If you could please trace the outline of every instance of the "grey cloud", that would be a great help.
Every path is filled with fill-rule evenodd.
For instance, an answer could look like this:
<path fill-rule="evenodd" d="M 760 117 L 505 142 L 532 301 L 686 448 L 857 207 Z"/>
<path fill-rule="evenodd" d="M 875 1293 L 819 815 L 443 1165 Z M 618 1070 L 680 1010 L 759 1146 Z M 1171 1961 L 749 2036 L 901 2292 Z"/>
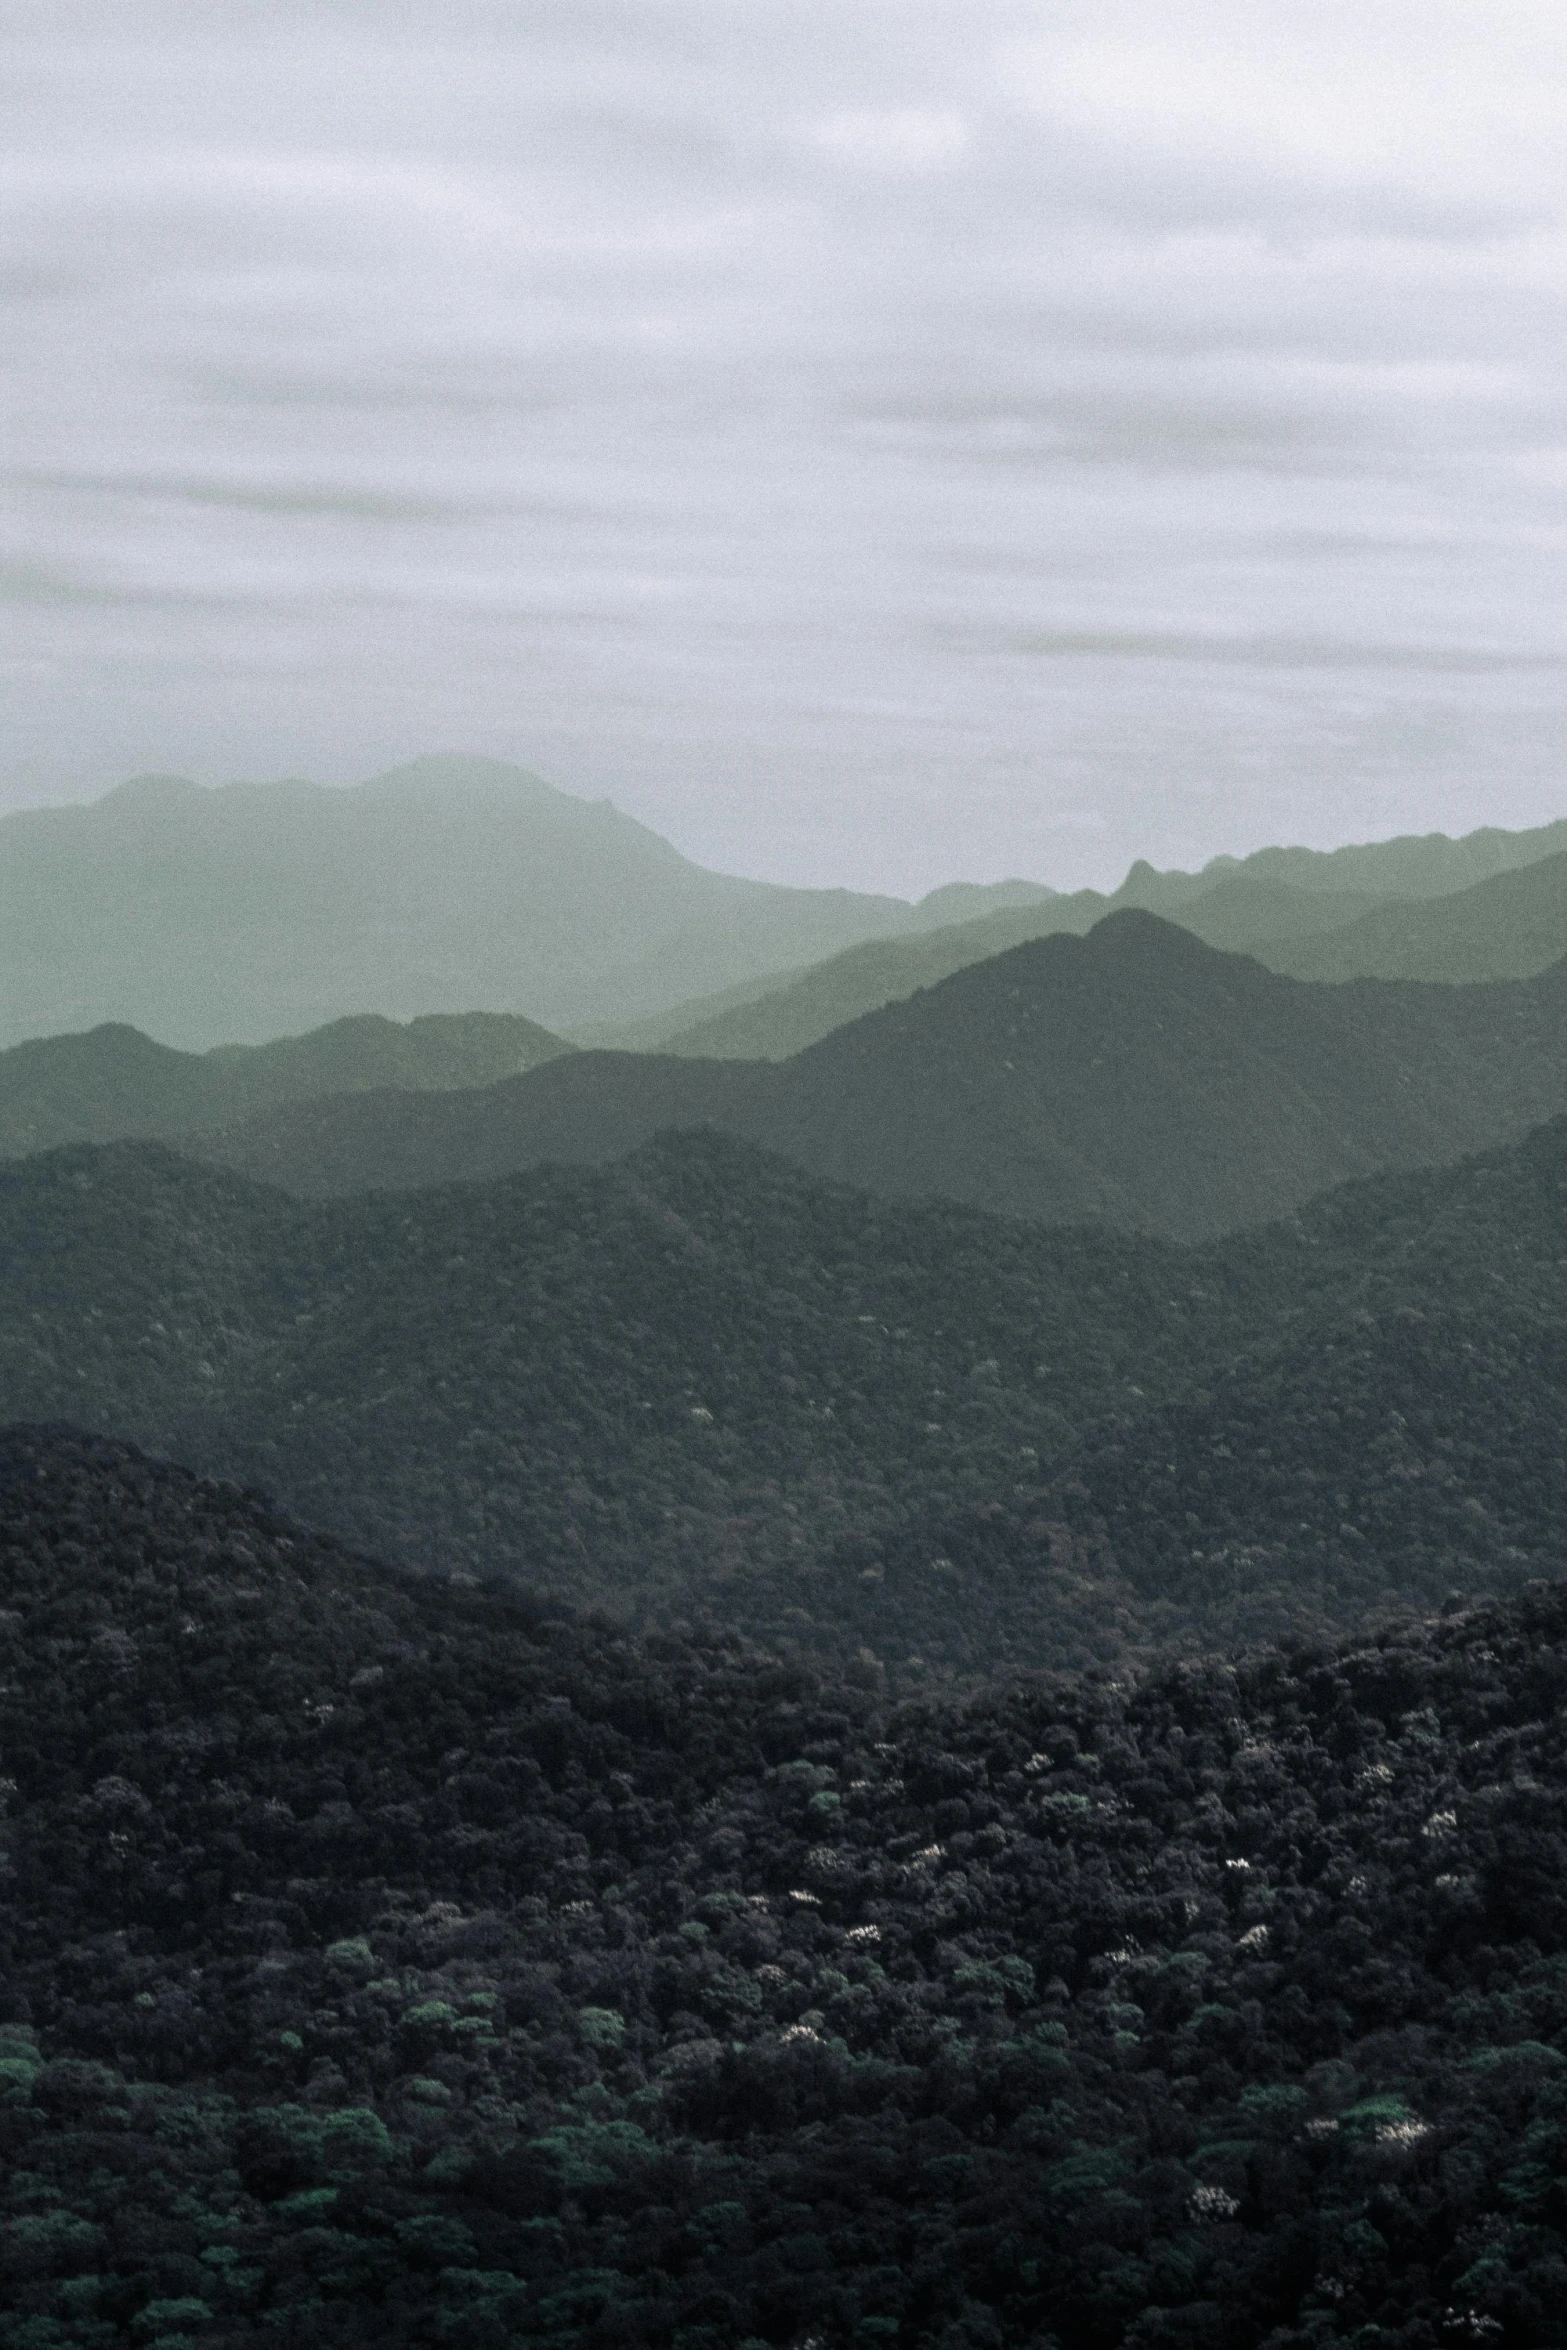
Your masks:
<path fill-rule="evenodd" d="M 1503 675 L 1516 670 L 1567 671 L 1567 648 L 1559 655 L 1538 656 L 1522 652 L 1488 653 L 1468 647 L 1362 642 L 1327 638 L 1232 636 L 1102 630 L 1052 630 L 989 638 L 971 637 L 972 649 L 1041 659 L 1150 661 L 1274 670 L 1408 672 L 1482 676 Z"/>
<path fill-rule="evenodd" d="M 113 499 L 213 507 L 266 516 L 339 516 L 353 520 L 401 523 L 459 521 L 492 510 L 489 504 L 360 489 L 353 486 L 268 485 L 172 475 L 79 475 L 63 473 L 12 476 L 20 486 L 45 493 L 55 491 L 93 500 Z"/>
<path fill-rule="evenodd" d="M 929 887 L 963 863 L 1097 880 L 1154 841 L 1187 857 L 1295 831 L 1555 814 L 1560 775 L 1561 302 L 1567 35 L 1536 7 L 1396 6 L 1358 19 L 1274 0 L 1206 0 L 1177 18 L 1148 0 L 478 0 L 235 0 L 148 0 L 133 25 L 105 0 L 17 0 L 0 31 L 0 293 L 12 324 L 0 363 L 10 428 L 5 590 L 23 642 L 1 678 L 15 795 L 99 788 L 132 766 L 352 776 L 442 741 L 496 751 L 622 801 L 698 854 L 792 877 Z"/>

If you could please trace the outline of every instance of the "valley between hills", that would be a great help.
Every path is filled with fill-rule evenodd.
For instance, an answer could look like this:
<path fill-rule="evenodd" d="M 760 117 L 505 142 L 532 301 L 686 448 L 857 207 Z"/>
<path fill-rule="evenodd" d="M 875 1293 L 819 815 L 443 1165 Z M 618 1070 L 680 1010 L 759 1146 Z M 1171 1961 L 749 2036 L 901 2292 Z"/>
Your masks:
<path fill-rule="evenodd" d="M 1567 2211 L 1567 826 L 1261 855 L 1070 897 L 1021 881 L 902 902 L 708 875 L 626 818 L 493 763 L 445 760 L 341 792 L 144 779 L 88 807 L 0 818 L 0 2155 L 0 2350 L 535 2343 L 571 2350 L 1438 2350 L 1559 2344 Z"/>

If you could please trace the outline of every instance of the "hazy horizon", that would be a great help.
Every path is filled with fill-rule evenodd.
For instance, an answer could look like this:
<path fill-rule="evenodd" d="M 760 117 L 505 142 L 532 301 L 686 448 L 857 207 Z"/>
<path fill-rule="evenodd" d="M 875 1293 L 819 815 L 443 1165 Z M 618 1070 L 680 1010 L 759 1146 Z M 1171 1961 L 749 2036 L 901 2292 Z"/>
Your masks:
<path fill-rule="evenodd" d="M 269 777 L 247 776 L 216 780 L 176 774 L 166 770 L 142 769 L 90 794 L 28 800 L 0 806 L 0 824 L 9 815 L 38 810 L 93 806 L 122 790 L 144 783 L 189 783 L 203 790 L 219 792 L 229 789 L 281 787 L 304 785 L 322 790 L 351 792 L 385 780 L 390 776 L 425 763 L 451 763 L 488 762 L 489 754 L 448 750 L 424 754 L 373 776 L 352 776 L 336 783 L 324 783 L 317 777 L 293 774 Z M 862 894 L 901 897 L 914 904 L 956 886 L 994 887 L 1011 880 L 1057 887 L 1047 875 L 997 872 L 980 875 L 958 870 L 920 890 L 908 891 L 871 887 Z M 1434 837 L 1463 838 L 1463 834 L 1441 835 L 1436 827 L 1400 836 L 1354 836 L 1340 840 L 1306 843 L 1284 840 L 1260 843 L 1255 846 L 1288 849 L 1307 847 L 1329 851 L 1382 845 L 1395 837 Z M 1125 882 L 1132 867 L 1151 862 L 1139 851 L 1102 882 L 1065 884 L 1064 895 L 1076 889 L 1097 888 L 1110 896 Z M 1199 872 L 1216 863 L 1238 862 L 1251 852 L 1220 848 L 1188 866 L 1174 864 L 1157 869 L 1166 873 Z M 549 777 L 523 767 L 522 762 L 504 762 L 552 789 L 586 801 L 587 794 L 571 793 Z M 743 872 L 738 868 L 708 866 L 703 869 L 735 879 L 766 880 L 773 877 L 764 874 Z M 1523 830 L 1535 827 L 1494 827 L 1484 818 L 1479 824 L 1465 827 L 1466 834 L 1489 829 Z M 601 794 L 598 803 L 615 806 L 619 812 L 635 816 L 635 811 Z M 1560 819 L 1547 815 L 1541 822 L 1547 824 Z M 802 886 L 841 886 L 830 882 Z M 690 861 L 700 865 L 703 860 L 693 857 Z M 636 817 L 637 822 L 646 823 L 646 818 Z M 679 842 L 669 843 L 679 849 Z"/>
<path fill-rule="evenodd" d="M 954 878 L 1113 887 L 1135 857 L 1192 869 L 1218 853 L 1540 823 L 1561 814 L 1567 661 L 1559 615 L 1567 397 L 1560 360 L 1567 26 L 1542 7 L 1199 5 L 1172 28 L 1151 5 L 680 0 L 408 10 L 155 0 L 130 23 L 97 0 L 19 0 L 0 34 L 7 315 L 2 807 L 99 795 L 139 770 L 345 783 L 459 743 L 619 806 L 716 871 L 916 897 Z"/>

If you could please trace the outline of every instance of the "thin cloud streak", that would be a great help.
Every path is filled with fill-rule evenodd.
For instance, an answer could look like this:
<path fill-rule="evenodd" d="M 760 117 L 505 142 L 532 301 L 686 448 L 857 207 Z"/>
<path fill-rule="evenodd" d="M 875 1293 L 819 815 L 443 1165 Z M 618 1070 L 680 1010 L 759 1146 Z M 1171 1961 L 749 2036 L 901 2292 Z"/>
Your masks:
<path fill-rule="evenodd" d="M 1541 819 L 1562 809 L 1566 238 L 1559 160 L 1567 116 L 1567 30 L 1538 7 L 1200 5 L 1179 23 L 1149 5 L 686 0 L 485 6 L 414 8 L 158 5 L 136 14 L 72 0 L 12 10 L 0 40 L 0 281 L 8 313 L 0 687 L 12 750 L 0 800 L 77 795 L 149 766 L 219 778 L 299 770 L 340 782 L 433 746 L 490 750 L 617 800 L 706 860 L 787 878 L 920 890 L 961 871 L 1104 881 L 1142 852 L 1186 862 L 1262 840 Z"/>

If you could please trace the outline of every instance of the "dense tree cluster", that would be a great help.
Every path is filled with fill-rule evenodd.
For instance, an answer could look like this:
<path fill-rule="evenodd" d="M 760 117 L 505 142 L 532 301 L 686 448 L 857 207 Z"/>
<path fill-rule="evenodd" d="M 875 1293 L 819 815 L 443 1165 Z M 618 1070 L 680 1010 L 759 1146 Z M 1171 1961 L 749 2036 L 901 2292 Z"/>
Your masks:
<path fill-rule="evenodd" d="M 817 1569 L 859 1588 L 855 1540 L 904 1520 L 913 1502 L 952 1504 L 1002 1490 L 1129 1386 L 1170 1393 L 1198 1355 L 1237 1342 L 1253 1277 L 1193 1299 L 1168 1247 L 1102 1233 L 1044 1233 L 941 1203 L 896 1206 L 812 1182 L 780 1162 L 717 1136 L 680 1136 L 611 1171 L 553 1170 L 439 1192 L 305 1205 L 144 1144 L 60 1151 L 0 1171 L 0 1413 L 69 1417 L 274 1490 L 299 1513 L 391 1555 L 539 1583 L 667 1619 L 707 1607 L 773 1629 L 792 1609 L 834 1615 L 801 1589 Z"/>
<path fill-rule="evenodd" d="M 9 1796 L 0 1938 L 0 2342 L 7 2349 L 429 2343 L 859 2350 L 1306 2350 L 1320 2344 L 1545 2346 L 1558 2341 L 1567 2258 L 1567 1596 L 1545 1584 L 1338 1650 L 1322 1645 L 1118 1675 L 1006 1677 L 964 1699 L 888 1702 L 871 1670 L 840 1672 L 725 1638 L 651 1637 L 375 1565 L 285 1521 L 256 1496 L 202 1482 L 102 1440 L 15 1430 L 0 1444 L 0 1745 Z"/>
<path fill-rule="evenodd" d="M 1453 1169 L 1380 1177 L 1331 1195 L 1294 1222 L 1197 1250 L 1088 1229 L 1045 1230 L 940 1203 L 878 1203 L 716 1135 L 668 1136 L 613 1170 L 553 1170 L 436 1192 L 305 1205 L 146 1145 L 50 1153 L 0 1173 L 0 1414 L 68 1417 L 272 1491 L 301 1516 L 386 1555 L 554 1589 L 646 1624 L 712 1619 L 847 1658 L 866 1648 L 892 1673 L 1107 1661 L 1126 1651 L 1335 1631 L 1385 1609 L 1558 1573 L 1567 1497 L 1566 1124 Z"/>

